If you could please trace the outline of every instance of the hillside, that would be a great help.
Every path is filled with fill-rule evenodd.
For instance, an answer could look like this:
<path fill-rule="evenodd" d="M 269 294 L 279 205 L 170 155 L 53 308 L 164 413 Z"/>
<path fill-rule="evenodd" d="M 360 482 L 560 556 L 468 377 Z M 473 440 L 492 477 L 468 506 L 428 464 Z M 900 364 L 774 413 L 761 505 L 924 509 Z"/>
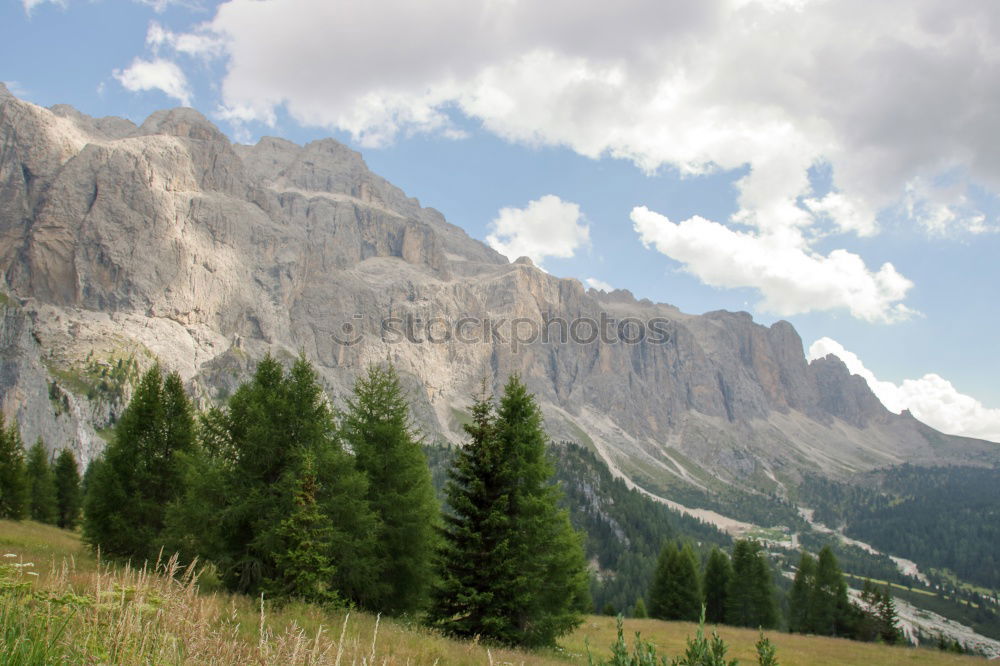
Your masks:
<path fill-rule="evenodd" d="M 63 663 L 91 663 L 95 657 L 119 664 L 157 663 L 288 664 L 378 663 L 383 664 L 562 664 L 585 663 L 588 644 L 596 656 L 607 657 L 615 635 L 614 618 L 591 616 L 554 651 L 532 652 L 488 648 L 480 644 L 451 641 L 420 628 L 359 613 L 328 612 L 314 607 L 294 606 L 276 610 L 265 602 L 263 615 L 257 600 L 197 589 L 196 585 L 123 567 L 99 565 L 74 534 L 36 523 L 0 521 L 0 549 L 5 557 L 0 568 L 3 592 L 0 596 L 0 650 L 44 650 L 46 659 Z M 951 655 L 935 651 L 881 646 L 833 639 L 771 633 L 781 664 L 788 666 L 851 664 L 885 665 L 894 664 L 937 665 L 986 663 L 981 659 Z M 629 641 L 636 630 L 656 644 L 661 654 L 679 654 L 696 625 L 645 620 L 627 620 L 625 627 Z M 758 639 L 756 632 L 723 627 L 718 631 L 730 646 L 730 655 L 745 664 L 755 663 L 753 643 Z M 20 575 L 18 571 L 36 571 L 38 576 Z"/>

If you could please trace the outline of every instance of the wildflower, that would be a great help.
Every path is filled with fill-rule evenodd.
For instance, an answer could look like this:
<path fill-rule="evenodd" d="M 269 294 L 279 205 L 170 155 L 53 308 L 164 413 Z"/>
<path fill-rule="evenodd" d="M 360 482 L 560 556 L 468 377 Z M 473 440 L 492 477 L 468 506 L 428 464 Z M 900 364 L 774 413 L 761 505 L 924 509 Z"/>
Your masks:
<path fill-rule="evenodd" d="M 9 558 L 14 558 L 18 557 L 18 555 L 14 553 L 7 553 L 2 557 Z"/>

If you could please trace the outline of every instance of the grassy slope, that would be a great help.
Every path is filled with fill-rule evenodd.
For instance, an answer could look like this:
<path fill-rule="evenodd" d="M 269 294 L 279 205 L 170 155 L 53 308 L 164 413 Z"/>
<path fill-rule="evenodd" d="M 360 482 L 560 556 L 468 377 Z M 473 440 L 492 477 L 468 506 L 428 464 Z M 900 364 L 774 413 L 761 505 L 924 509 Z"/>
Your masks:
<path fill-rule="evenodd" d="M 578 631 L 564 639 L 560 650 L 530 653 L 514 650 L 488 650 L 480 644 L 448 640 L 422 628 L 391 620 L 381 621 L 365 612 L 346 615 L 298 605 L 279 610 L 265 606 L 262 638 L 259 600 L 225 594 L 208 594 L 164 576 L 150 575 L 124 567 L 102 567 L 82 545 L 76 535 L 37 523 L 0 521 L 0 555 L 11 553 L 17 556 L 0 558 L 7 582 L 18 580 L 31 586 L 31 592 L 0 591 L 0 662 L 17 663 L 2 653 L 29 629 L 40 644 L 59 629 L 58 654 L 51 648 L 41 663 L 98 663 L 337 664 L 358 664 L 501 664 L 559 664 L 584 663 L 588 640 L 596 655 L 605 656 L 616 635 L 614 619 L 590 615 Z M 840 664 L 918 664 L 925 665 L 975 663 L 979 660 L 940 653 L 785 634 L 771 634 L 782 666 Z M 661 654 L 678 654 L 683 650 L 686 637 L 695 633 L 696 625 L 632 619 L 625 624 L 629 639 L 637 631 L 658 645 Z M 719 631 L 742 664 L 756 664 L 753 648 L 756 632 L 721 627 Z M 35 570 L 39 576 L 20 575 L 16 572 Z M 18 648 L 26 650 L 31 644 L 22 640 Z M 12 567 L 31 561 L 32 567 Z"/>

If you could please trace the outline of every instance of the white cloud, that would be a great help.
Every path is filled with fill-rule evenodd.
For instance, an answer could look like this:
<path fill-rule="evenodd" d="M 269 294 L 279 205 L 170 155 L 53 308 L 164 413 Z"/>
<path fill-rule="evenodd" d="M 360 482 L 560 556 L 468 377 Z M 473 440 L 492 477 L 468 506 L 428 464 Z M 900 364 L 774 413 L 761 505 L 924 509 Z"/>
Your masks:
<path fill-rule="evenodd" d="M 962 189 L 972 182 L 1000 188 L 1000 154 L 990 148 L 1000 128 L 1000 15 L 1000 4 L 968 1 L 887 0 L 875 6 L 864 0 L 821 1 L 729 0 L 624 0 L 617 2 L 474 0 L 376 0 L 331 3 L 324 0 L 230 0 L 220 5 L 209 27 L 224 43 L 227 71 L 222 86 L 225 107 L 241 117 L 270 121 L 281 106 L 302 123 L 346 130 L 367 145 L 381 145 L 410 132 L 455 132 L 449 113 L 462 112 L 504 138 L 535 144 L 565 145 L 587 156 L 623 156 L 650 171 L 669 164 L 684 173 L 751 167 L 739 184 L 739 221 L 769 230 L 832 222 L 835 230 L 868 235 L 877 232 L 876 213 L 898 205 L 909 182 L 963 167 Z M 955 217 L 938 211 L 934 224 L 947 230 L 976 231 L 975 217 L 943 204 Z M 834 194 L 812 192 L 807 170 L 817 162 L 831 166 Z M 940 200 L 934 187 L 921 196 Z"/>
<path fill-rule="evenodd" d="M 833 354 L 842 360 L 851 372 L 864 378 L 874 393 L 890 411 L 898 413 L 907 408 L 916 418 L 945 433 L 985 439 L 1000 443 L 1000 409 L 987 408 L 977 399 L 959 392 L 949 381 L 934 373 L 929 373 L 918 379 L 905 379 L 900 385 L 880 380 L 867 368 L 857 356 L 832 339 L 825 337 L 814 342 L 809 349 L 807 357 L 811 360 Z"/>
<path fill-rule="evenodd" d="M 176 52 L 191 56 L 211 56 L 220 54 L 222 50 L 222 44 L 218 37 L 206 32 L 176 33 L 166 28 L 154 20 L 149 25 L 147 32 L 146 43 L 156 54 L 164 45 Z"/>
<path fill-rule="evenodd" d="M 599 279 L 591 277 L 586 279 L 585 282 L 588 287 L 598 290 L 610 293 L 610 292 L 614 291 L 614 287 L 608 283 Z"/>
<path fill-rule="evenodd" d="M 486 239 L 489 245 L 512 260 L 526 255 L 536 264 L 540 266 L 546 257 L 571 258 L 579 247 L 589 242 L 589 228 L 584 221 L 579 206 L 571 202 L 566 202 L 554 195 L 546 195 L 529 203 L 525 208 L 504 207 L 491 223 L 492 232 Z"/>
<path fill-rule="evenodd" d="M 136 58 L 129 67 L 123 70 L 115 70 L 113 75 L 126 89 L 133 92 L 153 90 L 159 90 L 186 106 L 191 104 L 191 91 L 184 73 L 174 62 L 160 58 L 149 60 Z"/>
<path fill-rule="evenodd" d="M 846 309 L 855 317 L 874 322 L 890 322 L 908 317 L 913 313 L 900 302 L 913 283 L 900 275 L 890 263 L 884 263 L 878 271 L 870 271 L 859 256 L 843 250 L 835 250 L 824 256 L 809 249 L 799 235 L 793 231 L 763 235 L 735 231 L 724 225 L 696 216 L 677 223 L 644 207 L 635 207 L 631 214 L 634 227 L 643 243 L 680 262 L 686 270 L 707 284 L 719 287 L 754 287 L 764 296 L 758 306 L 763 310 L 785 316 L 817 310 Z"/>

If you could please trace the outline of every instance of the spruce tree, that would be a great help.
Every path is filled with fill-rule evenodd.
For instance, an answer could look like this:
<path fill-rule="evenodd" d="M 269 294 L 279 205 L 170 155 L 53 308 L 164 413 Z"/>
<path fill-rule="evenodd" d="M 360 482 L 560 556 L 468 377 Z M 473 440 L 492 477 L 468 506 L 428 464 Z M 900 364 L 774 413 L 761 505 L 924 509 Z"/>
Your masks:
<path fill-rule="evenodd" d="M 463 426 L 470 440 L 457 450 L 446 486 L 447 510 L 443 517 L 442 544 L 438 562 L 438 582 L 433 591 L 429 620 L 448 634 L 466 638 L 479 636 L 505 643 L 517 643 L 519 638 L 513 619 L 517 609 L 505 596 L 505 588 L 517 574 L 511 552 L 513 535 L 511 495 L 513 461 L 504 456 L 496 438 L 494 406 L 484 392 L 471 407 L 472 422 Z"/>
<path fill-rule="evenodd" d="M 880 639 L 887 644 L 893 645 L 902 643 L 904 639 L 903 633 L 899 626 L 897 613 L 894 601 L 887 585 L 878 596 L 877 613 L 880 621 L 879 632 Z"/>
<path fill-rule="evenodd" d="M 792 587 L 789 596 L 789 631 L 797 633 L 814 633 L 811 618 L 811 611 L 812 597 L 816 584 L 816 560 L 807 552 L 802 552 Z"/>
<path fill-rule="evenodd" d="M 29 502 L 29 514 L 32 520 L 55 525 L 57 518 L 57 502 L 55 482 L 48 460 L 48 453 L 45 448 L 43 441 L 39 438 L 29 451 L 27 456 L 26 473 Z"/>
<path fill-rule="evenodd" d="M 368 501 L 378 520 L 377 541 L 380 560 L 379 579 L 385 583 L 383 596 L 370 600 L 373 609 L 393 614 L 413 613 L 425 608 L 428 602 L 436 544 L 439 509 L 426 459 L 411 421 L 408 406 L 394 368 L 373 365 L 356 383 L 342 420 L 342 430 L 345 441 L 354 453 L 358 467 L 368 478 Z"/>
<path fill-rule="evenodd" d="M 545 452 L 546 438 L 541 425 L 541 414 L 536 402 L 516 374 L 509 379 L 497 411 L 485 394 L 472 406 L 473 422 L 465 427 L 471 441 L 458 452 L 446 489 L 449 509 L 445 515 L 438 583 L 429 620 L 449 634 L 467 637 L 479 636 L 502 643 L 536 646 L 553 644 L 556 638 L 580 624 L 582 610 L 588 606 L 588 583 L 581 539 L 570 525 L 567 513 L 557 507 L 561 492 L 551 481 L 552 468 Z"/>
<path fill-rule="evenodd" d="M 335 578 L 335 568 L 330 559 L 333 531 L 317 502 L 319 490 L 314 460 L 311 451 L 303 455 L 301 468 L 296 475 L 292 510 L 289 516 L 278 525 L 277 534 L 282 544 L 275 554 L 275 570 L 269 573 L 264 585 L 273 597 L 323 604 L 340 602 L 339 596 L 333 586 Z"/>
<path fill-rule="evenodd" d="M 778 613 L 774 595 L 774 585 L 767 559 L 759 543 L 753 540 L 737 540 L 734 545 L 732 558 L 733 574 L 728 590 L 727 598 L 726 619 L 728 624 L 756 628 L 774 628 L 778 621 Z"/>
<path fill-rule="evenodd" d="M 732 575 L 732 566 L 726 553 L 717 548 L 713 548 L 706 563 L 703 583 L 704 591 L 705 615 L 706 621 L 715 624 L 724 624 L 726 620 L 725 615 L 728 589 Z"/>
<path fill-rule="evenodd" d="M 73 529 L 76 525 L 79 516 L 81 500 L 80 477 L 75 457 L 69 449 L 62 449 L 54 464 L 54 476 L 56 489 L 57 507 L 57 525 L 64 529 Z"/>
<path fill-rule="evenodd" d="M 7 428 L 2 410 L 0 413 L 0 519 L 22 520 L 28 513 L 28 489 L 25 465 L 25 455 L 19 429 L 15 421 Z"/>
<path fill-rule="evenodd" d="M 156 365 L 144 374 L 115 428 L 114 436 L 89 477 L 85 500 L 84 539 L 110 556 L 155 561 L 163 544 L 163 532 L 167 507 L 183 490 L 181 457 L 193 447 L 194 424 L 191 407 L 178 375 L 174 372 L 164 381 L 160 368 Z"/>
<path fill-rule="evenodd" d="M 699 621 L 702 605 L 702 599 L 698 578 L 696 560 L 690 545 L 666 544 L 661 552 L 649 594 L 650 604 L 649 608 L 650 616 L 657 619 L 670 620 Z"/>
<path fill-rule="evenodd" d="M 641 597 L 637 599 L 633 609 L 632 617 L 638 619 L 644 619 L 648 617 L 646 606 L 643 598 Z"/>
<path fill-rule="evenodd" d="M 843 636 L 849 634 L 850 614 L 850 605 L 847 593 L 847 586 L 832 549 L 827 545 L 820 551 L 815 570 L 815 583 L 811 596 L 808 617 L 809 628 L 813 633 L 831 636 Z"/>

